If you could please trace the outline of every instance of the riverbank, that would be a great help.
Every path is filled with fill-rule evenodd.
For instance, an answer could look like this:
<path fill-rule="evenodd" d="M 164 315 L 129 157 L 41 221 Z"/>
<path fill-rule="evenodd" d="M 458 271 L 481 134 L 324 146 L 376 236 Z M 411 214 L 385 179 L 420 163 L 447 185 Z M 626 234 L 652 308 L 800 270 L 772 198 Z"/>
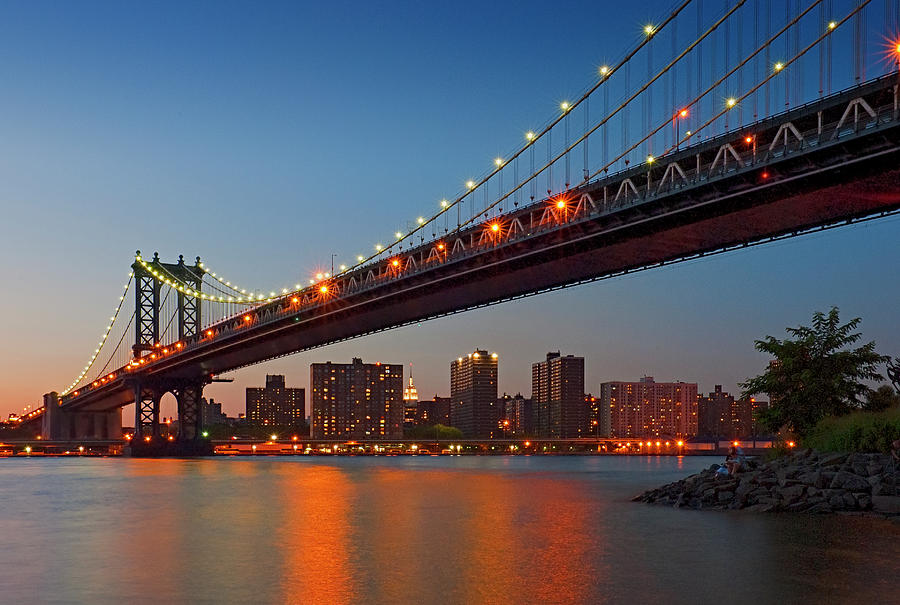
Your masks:
<path fill-rule="evenodd" d="M 746 510 L 758 512 L 795 512 L 815 514 L 838 512 L 855 512 L 900 517 L 900 492 L 897 474 L 888 455 L 823 453 L 806 450 L 763 463 L 750 463 L 747 468 L 731 476 L 717 474 L 718 463 L 686 478 L 643 493 L 632 501 L 706 510 Z"/>

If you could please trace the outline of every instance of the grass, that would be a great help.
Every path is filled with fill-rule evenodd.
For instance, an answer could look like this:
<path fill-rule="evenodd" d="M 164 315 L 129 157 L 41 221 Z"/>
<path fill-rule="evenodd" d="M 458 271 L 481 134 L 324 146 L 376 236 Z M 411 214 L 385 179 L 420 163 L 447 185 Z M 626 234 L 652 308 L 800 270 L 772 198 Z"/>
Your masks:
<path fill-rule="evenodd" d="M 846 452 L 876 452 L 885 453 L 890 451 L 891 443 L 900 438 L 900 408 L 895 407 L 878 413 L 866 412 L 856 412 L 840 417 L 829 417 L 820 421 L 803 441 L 804 446 L 823 451 Z"/>

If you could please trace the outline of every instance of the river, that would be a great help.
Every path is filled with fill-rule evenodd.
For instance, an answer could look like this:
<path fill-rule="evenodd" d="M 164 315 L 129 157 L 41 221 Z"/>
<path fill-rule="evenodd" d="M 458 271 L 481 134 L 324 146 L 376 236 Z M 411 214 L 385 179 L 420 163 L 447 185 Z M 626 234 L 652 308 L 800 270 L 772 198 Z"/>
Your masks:
<path fill-rule="evenodd" d="M 0 460 L 0 603 L 223 603 L 704 603 L 897 602 L 900 588 L 900 523 L 863 517 L 703 512 L 649 506 L 628 501 L 637 493 L 700 470 L 712 461 L 701 457 L 444 456 L 440 457 L 313 457 L 158 460 L 90 458 Z"/>

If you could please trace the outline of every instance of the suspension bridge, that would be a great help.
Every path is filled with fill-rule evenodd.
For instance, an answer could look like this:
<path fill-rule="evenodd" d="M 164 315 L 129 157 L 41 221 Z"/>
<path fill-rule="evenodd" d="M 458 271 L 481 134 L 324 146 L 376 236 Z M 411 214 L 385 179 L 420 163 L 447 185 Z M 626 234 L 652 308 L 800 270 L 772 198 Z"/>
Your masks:
<path fill-rule="evenodd" d="M 900 39 L 897 28 L 900 2 L 855 0 L 706 2 L 686 0 L 656 22 L 643 25 L 640 39 L 616 62 L 599 67 L 595 80 L 576 98 L 561 104 L 556 114 L 477 179 L 468 180 L 455 198 L 441 200 L 434 212 L 417 218 L 367 255 L 289 287 L 265 291 L 240 287 L 196 258 L 170 262 L 136 253 L 120 301 L 88 363 L 68 387 L 44 395 L 44 406 L 22 418 L 24 425 L 40 423 L 43 439 L 121 439 L 121 408 L 135 403 L 133 447 L 158 447 L 160 398 L 171 392 L 177 401 L 180 452 L 202 451 L 200 404 L 204 387 L 232 370 L 374 332 L 531 295 L 900 212 Z"/>

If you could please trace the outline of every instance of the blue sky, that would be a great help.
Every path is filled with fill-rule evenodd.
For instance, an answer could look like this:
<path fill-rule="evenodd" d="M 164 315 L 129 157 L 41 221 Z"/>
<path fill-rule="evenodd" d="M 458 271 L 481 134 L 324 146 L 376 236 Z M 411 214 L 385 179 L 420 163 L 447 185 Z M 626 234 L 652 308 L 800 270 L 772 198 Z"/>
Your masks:
<path fill-rule="evenodd" d="M 522 133 L 550 120 L 562 100 L 571 99 L 595 81 L 598 66 L 616 59 L 639 40 L 643 23 L 657 22 L 673 5 L 665 1 L 608 7 L 596 2 L 437 3 L 167 2 L 7 2 L 0 9 L 0 181 L 0 280 L 3 284 L 0 366 L 0 415 L 39 402 L 42 393 L 66 386 L 82 367 L 115 304 L 136 249 L 168 259 L 201 255 L 211 267 L 235 281 L 268 288 L 297 283 L 331 258 L 352 259 L 438 203 L 522 141 Z M 639 378 L 642 374 L 699 382 L 703 392 L 720 383 L 731 389 L 766 363 L 752 348 L 753 339 L 808 320 L 813 311 L 839 305 L 845 317 L 863 316 L 863 334 L 887 354 L 900 354 L 896 260 L 900 255 L 898 219 L 886 220 L 590 285 L 392 331 L 242 370 L 231 384 L 208 389 L 233 414 L 243 410 L 243 387 L 262 384 L 266 373 L 287 373 L 289 385 L 305 386 L 311 361 L 365 359 L 414 364 L 420 395 L 447 394 L 449 360 L 479 347 L 500 353 L 500 391 L 530 393 L 530 364 L 554 349 L 585 356 L 589 390 L 603 380 Z M 873 2 L 867 21 L 874 41 L 883 29 L 882 2 Z M 848 57 L 838 49 L 835 71 L 848 71 Z M 877 69 L 877 43 L 870 43 L 867 61 Z"/>

